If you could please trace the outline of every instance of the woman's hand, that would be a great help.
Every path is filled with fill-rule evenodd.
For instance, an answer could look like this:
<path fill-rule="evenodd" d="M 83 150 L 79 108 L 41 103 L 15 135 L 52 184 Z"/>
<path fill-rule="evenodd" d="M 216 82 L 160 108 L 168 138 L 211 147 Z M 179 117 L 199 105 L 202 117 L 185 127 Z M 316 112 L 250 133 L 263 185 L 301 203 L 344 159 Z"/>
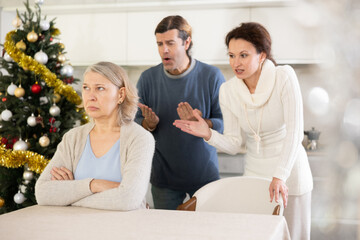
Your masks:
<path fill-rule="evenodd" d="M 74 180 L 73 173 L 71 171 L 64 167 L 56 168 L 58 167 L 53 167 L 50 173 L 51 173 L 51 180 Z"/>
<path fill-rule="evenodd" d="M 284 181 L 278 178 L 273 177 L 273 179 L 269 187 L 270 197 L 270 202 L 272 202 L 275 195 L 275 202 L 278 202 L 279 200 L 279 194 L 281 194 L 285 208 L 287 207 L 288 193 L 288 188 L 284 182 Z"/>
<path fill-rule="evenodd" d="M 204 138 L 206 141 L 210 139 L 211 135 L 211 132 L 209 127 L 206 121 L 201 117 L 196 109 L 194 110 L 193 111 L 193 115 L 196 119 L 195 121 L 183 120 L 177 120 L 172 124 L 183 131 L 192 135 Z"/>
<path fill-rule="evenodd" d="M 91 192 L 96 193 L 102 192 L 106 190 L 112 189 L 113 188 L 117 188 L 120 184 L 120 182 L 117 182 L 100 179 L 93 179 L 90 183 L 90 188 Z"/>

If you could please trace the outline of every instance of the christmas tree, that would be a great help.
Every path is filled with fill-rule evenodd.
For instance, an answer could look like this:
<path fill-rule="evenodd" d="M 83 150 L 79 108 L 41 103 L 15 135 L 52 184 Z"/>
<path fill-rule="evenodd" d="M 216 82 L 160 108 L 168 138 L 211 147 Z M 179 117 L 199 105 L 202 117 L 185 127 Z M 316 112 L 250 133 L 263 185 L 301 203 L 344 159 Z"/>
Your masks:
<path fill-rule="evenodd" d="M 73 78 L 73 68 L 67 61 L 63 45 L 57 37 L 61 33 L 54 25 L 54 20 L 48 21 L 45 16 L 41 16 L 41 5 L 43 1 L 37 0 L 33 11 L 29 6 L 29 1 L 24 3 L 26 10 L 22 15 L 17 10 L 17 15 L 13 22 L 15 30 L 7 33 L 0 59 L 0 174 L 0 214 L 36 204 L 34 193 L 35 182 L 55 152 L 58 144 L 65 133 L 76 125 L 86 122 L 87 118 L 82 108 L 77 107 L 81 102 L 81 98 L 69 84 L 79 81 Z"/>

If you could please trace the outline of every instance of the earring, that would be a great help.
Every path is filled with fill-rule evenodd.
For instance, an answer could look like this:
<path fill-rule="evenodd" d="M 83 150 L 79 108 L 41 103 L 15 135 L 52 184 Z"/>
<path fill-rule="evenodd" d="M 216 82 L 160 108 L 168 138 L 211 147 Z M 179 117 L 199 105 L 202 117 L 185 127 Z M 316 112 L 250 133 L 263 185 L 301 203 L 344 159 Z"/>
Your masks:
<path fill-rule="evenodd" d="M 123 103 L 122 102 L 124 101 L 120 100 L 118 102 L 119 105 Z"/>

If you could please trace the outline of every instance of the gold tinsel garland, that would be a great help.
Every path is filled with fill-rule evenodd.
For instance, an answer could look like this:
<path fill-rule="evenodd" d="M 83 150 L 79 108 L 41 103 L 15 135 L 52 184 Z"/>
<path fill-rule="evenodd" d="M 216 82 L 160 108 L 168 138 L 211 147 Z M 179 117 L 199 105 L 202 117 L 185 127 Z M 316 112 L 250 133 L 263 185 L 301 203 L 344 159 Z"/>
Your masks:
<path fill-rule="evenodd" d="M 66 97 L 69 101 L 77 105 L 81 104 L 81 98 L 71 86 L 65 84 L 59 79 L 57 79 L 56 75 L 50 71 L 47 67 L 42 64 L 38 63 L 36 60 L 22 52 L 20 49 L 16 48 L 15 43 L 12 39 L 13 34 L 15 34 L 15 31 L 10 31 L 6 36 L 6 40 L 4 44 L 4 47 L 6 51 L 13 60 L 19 64 L 22 68 L 30 70 L 36 74 L 40 75 L 47 85 L 48 86 L 54 88 L 55 92 Z"/>
<path fill-rule="evenodd" d="M 10 31 L 6 36 L 6 40 L 4 44 L 5 51 L 11 56 L 11 58 L 15 61 L 23 68 L 32 71 L 36 74 L 40 75 L 48 86 L 54 88 L 55 92 L 66 97 L 69 101 L 77 105 L 81 104 L 81 99 L 76 92 L 71 86 L 65 84 L 59 79 L 57 79 L 56 75 L 50 71 L 47 67 L 39 63 L 31 57 L 27 55 L 17 48 L 16 47 L 12 37 L 15 31 Z M 42 172 L 50 160 L 39 154 L 31 151 L 14 151 L 10 149 L 6 149 L 5 147 L 0 145 L 0 166 L 11 168 L 18 168 L 28 164 L 29 169 L 39 174 Z M 88 122 L 88 118 L 86 114 L 82 110 L 82 123 Z"/>
<path fill-rule="evenodd" d="M 7 149 L 3 146 L 0 145 L 0 166 L 1 166 L 9 168 L 18 168 L 23 166 L 27 163 L 30 170 L 35 172 L 39 174 L 43 171 L 50 160 L 46 159 L 45 158 L 45 157 L 37 153 L 29 151 L 21 151 L 23 150 L 14 151 Z"/>

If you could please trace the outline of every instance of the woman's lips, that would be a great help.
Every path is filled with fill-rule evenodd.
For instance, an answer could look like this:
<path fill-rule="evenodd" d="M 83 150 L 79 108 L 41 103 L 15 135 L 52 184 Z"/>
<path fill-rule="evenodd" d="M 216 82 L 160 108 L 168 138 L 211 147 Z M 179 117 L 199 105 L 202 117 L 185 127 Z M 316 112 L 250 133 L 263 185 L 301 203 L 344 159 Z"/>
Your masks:
<path fill-rule="evenodd" d="M 90 106 L 86 108 L 89 110 L 92 111 L 98 110 L 98 108 L 93 106 Z"/>

